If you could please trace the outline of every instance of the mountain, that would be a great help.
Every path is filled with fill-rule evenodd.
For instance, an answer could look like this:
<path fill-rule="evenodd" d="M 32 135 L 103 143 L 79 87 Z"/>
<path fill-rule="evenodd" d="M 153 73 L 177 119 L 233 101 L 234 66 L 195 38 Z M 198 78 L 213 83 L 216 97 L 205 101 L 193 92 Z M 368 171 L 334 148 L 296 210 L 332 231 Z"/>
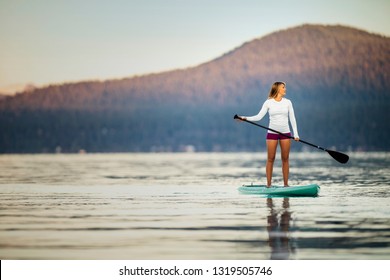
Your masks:
<path fill-rule="evenodd" d="M 267 97 L 272 82 L 281 80 L 287 82 L 287 97 L 293 102 L 301 138 L 323 146 L 335 146 L 339 149 L 390 150 L 388 139 L 390 135 L 389 117 L 390 93 L 390 38 L 343 26 L 303 25 L 273 33 L 246 43 L 214 60 L 195 67 L 116 80 L 96 81 L 87 81 L 36 88 L 0 100 L 0 152 L 53 152 L 60 149 L 65 152 L 76 152 L 82 149 L 93 152 L 150 151 L 180 151 L 189 146 L 194 147 L 199 151 L 218 151 L 257 150 L 264 147 L 264 131 L 233 121 L 232 117 L 235 113 L 246 115 L 256 114 Z M 302 145 L 294 144 L 292 149 L 301 149 Z"/>

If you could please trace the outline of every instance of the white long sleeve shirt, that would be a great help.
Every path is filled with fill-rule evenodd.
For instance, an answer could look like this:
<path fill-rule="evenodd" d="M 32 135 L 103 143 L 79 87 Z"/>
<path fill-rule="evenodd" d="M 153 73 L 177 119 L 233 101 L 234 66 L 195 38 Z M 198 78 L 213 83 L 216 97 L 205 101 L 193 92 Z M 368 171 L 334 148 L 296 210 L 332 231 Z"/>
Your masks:
<path fill-rule="evenodd" d="M 266 100 L 263 105 L 258 114 L 254 116 L 246 117 L 245 118 L 250 121 L 259 121 L 265 116 L 268 111 L 269 115 L 269 120 L 270 118 L 269 128 L 276 130 L 283 133 L 290 133 L 289 119 L 293 130 L 293 137 L 299 137 L 295 116 L 292 104 L 289 99 L 284 98 L 283 97 L 281 101 L 277 101 L 272 98 Z M 268 133 L 274 133 L 276 132 L 268 131 Z"/>

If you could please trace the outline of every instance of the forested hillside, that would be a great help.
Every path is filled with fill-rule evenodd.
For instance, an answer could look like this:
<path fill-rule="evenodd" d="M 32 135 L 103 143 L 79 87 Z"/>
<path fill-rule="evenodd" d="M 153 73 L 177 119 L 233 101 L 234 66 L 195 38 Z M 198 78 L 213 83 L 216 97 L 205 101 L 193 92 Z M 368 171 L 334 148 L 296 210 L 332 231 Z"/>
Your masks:
<path fill-rule="evenodd" d="M 335 146 L 339 149 L 390 150 L 389 138 L 390 132 L 389 118 L 390 92 L 390 38 L 368 33 L 364 31 L 342 26 L 303 25 L 295 28 L 279 31 L 246 43 L 214 60 L 191 68 L 116 80 L 98 81 L 85 81 L 77 83 L 53 85 L 24 92 L 0 100 L 0 153 L 46 152 L 76 152 L 82 149 L 89 152 L 156 151 L 180 151 L 190 144 L 199 151 L 219 151 L 258 150 L 262 148 L 265 131 L 243 123 L 236 123 L 232 118 L 235 113 L 248 115 L 256 114 L 267 96 L 271 83 L 280 80 L 287 82 L 287 97 L 293 101 L 301 138 L 325 146 Z M 294 149 L 302 148 L 301 144 L 294 144 Z M 263 120 L 262 124 L 268 124 L 267 120 Z"/>

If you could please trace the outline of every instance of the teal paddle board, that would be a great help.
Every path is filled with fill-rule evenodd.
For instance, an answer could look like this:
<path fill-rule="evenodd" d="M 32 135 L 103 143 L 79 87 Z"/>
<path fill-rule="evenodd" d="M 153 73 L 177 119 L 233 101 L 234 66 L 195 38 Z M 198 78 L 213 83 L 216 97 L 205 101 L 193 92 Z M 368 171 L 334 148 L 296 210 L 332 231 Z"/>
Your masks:
<path fill-rule="evenodd" d="M 317 196 L 319 192 L 320 188 L 317 184 L 308 184 L 310 185 L 285 187 L 281 186 L 273 186 L 268 188 L 264 185 L 244 185 L 238 188 L 239 192 L 246 194 L 258 194 L 270 196 Z"/>

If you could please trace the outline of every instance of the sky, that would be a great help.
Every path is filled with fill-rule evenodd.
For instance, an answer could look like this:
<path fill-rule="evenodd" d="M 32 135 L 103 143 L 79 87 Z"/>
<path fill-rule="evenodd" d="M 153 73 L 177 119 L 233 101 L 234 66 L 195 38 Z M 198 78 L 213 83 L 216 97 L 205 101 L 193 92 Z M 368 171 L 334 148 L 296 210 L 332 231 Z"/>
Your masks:
<path fill-rule="evenodd" d="M 307 23 L 314 24 L 342 24 L 390 37 L 390 0 L 281 0 L 277 1 L 263 0 L 21 0 L 0 0 L 0 93 L 13 93 L 24 88 L 28 84 L 39 86 L 86 80 L 101 80 L 128 77 L 190 67 L 212 60 L 245 43 L 273 32 Z"/>

